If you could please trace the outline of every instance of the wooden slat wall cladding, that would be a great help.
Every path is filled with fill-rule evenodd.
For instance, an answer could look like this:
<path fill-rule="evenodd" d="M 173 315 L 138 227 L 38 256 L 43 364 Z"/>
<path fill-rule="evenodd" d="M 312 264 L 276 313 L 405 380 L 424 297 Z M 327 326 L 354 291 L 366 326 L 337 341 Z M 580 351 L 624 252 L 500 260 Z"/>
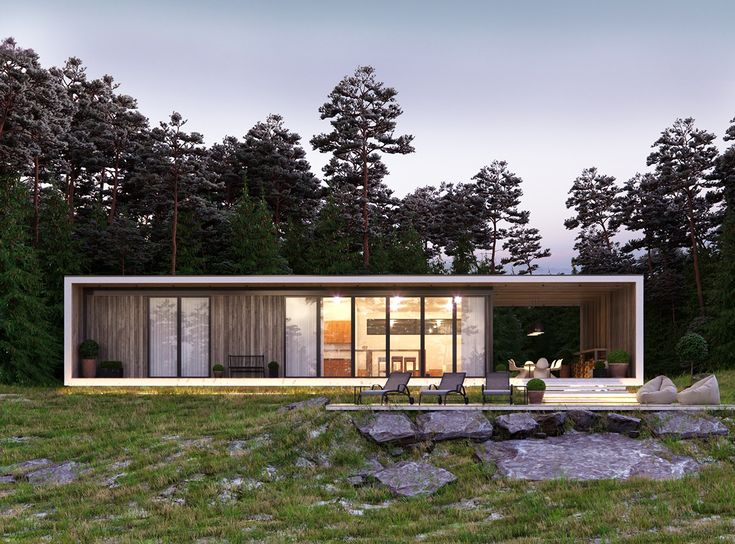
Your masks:
<path fill-rule="evenodd" d="M 96 339 L 100 346 L 99 360 L 118 360 L 123 363 L 124 377 L 143 378 L 148 377 L 148 302 L 147 297 L 141 295 L 109 296 L 94 295 L 87 298 L 86 338 Z"/>
<path fill-rule="evenodd" d="M 635 366 L 636 307 L 635 306 L 635 288 L 631 286 L 612 293 L 610 299 L 611 304 L 610 309 L 613 319 L 611 319 L 610 335 L 611 345 L 612 349 L 623 349 L 629 353 L 631 358 L 629 370 L 631 377 Z"/>
<path fill-rule="evenodd" d="M 211 364 L 220 363 L 227 364 L 227 355 L 264 355 L 266 363 L 272 360 L 279 362 L 279 373 L 283 373 L 285 326 L 285 298 L 281 296 L 254 296 L 229 294 L 211 296 L 210 312 L 211 320 Z"/>
<path fill-rule="evenodd" d="M 580 345 L 582 350 L 596 348 L 623 349 L 629 353 L 631 357 L 630 373 L 631 377 L 635 367 L 635 335 L 636 325 L 635 286 L 628 286 L 598 297 L 594 302 L 588 302 L 580 305 Z"/>

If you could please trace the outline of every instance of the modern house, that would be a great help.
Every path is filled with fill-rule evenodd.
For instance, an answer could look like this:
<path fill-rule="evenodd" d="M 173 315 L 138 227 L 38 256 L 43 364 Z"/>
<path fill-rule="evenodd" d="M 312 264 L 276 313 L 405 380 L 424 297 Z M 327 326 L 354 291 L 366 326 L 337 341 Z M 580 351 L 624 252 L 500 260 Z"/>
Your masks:
<path fill-rule="evenodd" d="M 632 357 L 626 378 L 605 378 L 610 384 L 635 385 L 643 384 L 643 278 L 634 276 L 287 276 L 74 276 L 65 278 L 65 384 L 70 386 L 111 385 L 140 386 L 348 386 L 378 383 L 392 370 L 412 371 L 414 385 L 432 384 L 445 370 L 467 372 L 466 385 L 479 385 L 497 362 L 493 356 L 493 316 L 496 308 L 550 306 L 573 307 L 579 310 L 579 358 L 600 358 L 611 349 L 624 349 Z M 99 360 L 121 360 L 124 370 L 123 378 L 84 378 L 80 375 L 78 348 L 84 339 L 93 339 L 100 344 Z M 225 372 L 224 377 L 211 378 L 213 364 L 233 365 L 244 356 L 260 365 L 278 361 L 278 377 L 267 377 L 267 371 Z M 585 378 L 559 378 L 572 384 Z"/>

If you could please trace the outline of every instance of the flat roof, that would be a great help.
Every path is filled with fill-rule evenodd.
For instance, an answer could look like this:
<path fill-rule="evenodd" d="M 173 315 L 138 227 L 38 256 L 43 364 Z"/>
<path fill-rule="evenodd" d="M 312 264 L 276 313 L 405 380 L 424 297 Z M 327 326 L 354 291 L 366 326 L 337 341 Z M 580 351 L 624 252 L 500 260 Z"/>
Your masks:
<path fill-rule="evenodd" d="M 144 289 L 157 288 L 162 290 L 174 288 L 203 289 L 261 289 L 266 290 L 289 289 L 383 289 L 433 288 L 442 289 L 492 289 L 495 306 L 564 306 L 577 305 L 597 299 L 603 295 L 636 286 L 643 287 L 643 275 L 547 275 L 525 276 L 485 275 L 355 275 L 343 276 L 293 275 L 238 275 L 216 276 L 183 276 L 67 276 L 65 280 L 69 286 L 76 285 L 92 288 L 109 289 Z"/>
<path fill-rule="evenodd" d="M 472 287 L 539 284 L 601 284 L 618 285 L 642 282 L 643 275 L 520 275 L 516 276 L 502 275 L 355 275 L 335 276 L 313 275 L 148 275 L 144 276 L 66 276 L 65 281 L 75 284 L 130 287 L 135 286 L 181 287 L 186 286 L 204 287 L 209 286 L 247 286 L 292 287 L 347 286 L 359 287 L 382 286 L 472 286 Z"/>

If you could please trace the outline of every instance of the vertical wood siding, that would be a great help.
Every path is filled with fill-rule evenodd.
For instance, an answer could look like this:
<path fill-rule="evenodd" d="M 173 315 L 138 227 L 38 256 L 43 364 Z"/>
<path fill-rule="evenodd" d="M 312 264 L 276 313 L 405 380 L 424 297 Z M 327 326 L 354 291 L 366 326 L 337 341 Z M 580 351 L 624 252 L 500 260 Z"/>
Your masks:
<path fill-rule="evenodd" d="M 148 356 L 148 304 L 147 297 L 140 295 L 119 295 L 105 296 L 96 295 L 88 297 L 87 306 L 86 337 L 97 341 L 100 346 L 99 360 L 118 360 L 122 362 L 125 377 L 143 378 L 148 376 L 147 366 Z"/>
<path fill-rule="evenodd" d="M 227 365 L 227 355 L 264 355 L 266 363 L 272 360 L 279 362 L 279 374 L 283 374 L 285 326 L 285 298 L 281 296 L 263 296 L 229 295 L 215 295 L 211 297 L 211 359 L 213 364 L 220 362 Z"/>

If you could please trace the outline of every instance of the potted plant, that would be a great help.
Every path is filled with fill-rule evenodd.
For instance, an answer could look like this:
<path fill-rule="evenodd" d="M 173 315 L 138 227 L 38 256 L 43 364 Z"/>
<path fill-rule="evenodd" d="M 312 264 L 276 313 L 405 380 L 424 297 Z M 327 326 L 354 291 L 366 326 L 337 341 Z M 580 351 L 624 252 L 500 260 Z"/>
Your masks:
<path fill-rule="evenodd" d="M 81 359 L 81 373 L 83 378 L 95 378 L 97 375 L 97 357 L 99 353 L 99 345 L 95 340 L 87 339 L 80 344 L 79 349 L 79 355 Z"/>
<path fill-rule="evenodd" d="M 276 361 L 270 361 L 268 364 L 269 377 L 272 378 L 277 378 L 279 375 L 279 363 Z"/>
<path fill-rule="evenodd" d="M 619 349 L 611 351 L 608 355 L 608 369 L 610 377 L 617 378 L 622 378 L 626 377 L 630 360 L 630 355 L 624 350 Z"/>
<path fill-rule="evenodd" d="M 100 362 L 97 372 L 96 376 L 99 378 L 122 378 L 124 373 L 123 372 L 123 365 L 121 361 L 107 360 Z"/>
<path fill-rule="evenodd" d="M 495 372 L 507 372 L 507 365 L 504 364 L 504 363 L 500 363 L 495 366 Z"/>
<path fill-rule="evenodd" d="M 529 403 L 534 404 L 538 404 L 542 403 L 546 385 L 544 381 L 537 378 L 535 378 L 528 381 L 526 385 Z"/>
<path fill-rule="evenodd" d="M 604 360 L 600 360 L 598 359 L 595 364 L 593 371 L 593 378 L 606 378 L 608 374 L 607 371 L 606 365 Z"/>
<path fill-rule="evenodd" d="M 694 333 L 688 333 L 680 338 L 676 345 L 676 353 L 683 365 L 689 366 L 690 372 L 690 380 L 694 382 L 694 368 L 704 362 L 708 356 L 708 345 L 706 341 L 701 335 Z"/>
<path fill-rule="evenodd" d="M 213 365 L 212 369 L 214 378 L 222 378 L 224 375 L 225 368 L 223 364 L 219 363 L 218 363 L 214 365 Z"/>

